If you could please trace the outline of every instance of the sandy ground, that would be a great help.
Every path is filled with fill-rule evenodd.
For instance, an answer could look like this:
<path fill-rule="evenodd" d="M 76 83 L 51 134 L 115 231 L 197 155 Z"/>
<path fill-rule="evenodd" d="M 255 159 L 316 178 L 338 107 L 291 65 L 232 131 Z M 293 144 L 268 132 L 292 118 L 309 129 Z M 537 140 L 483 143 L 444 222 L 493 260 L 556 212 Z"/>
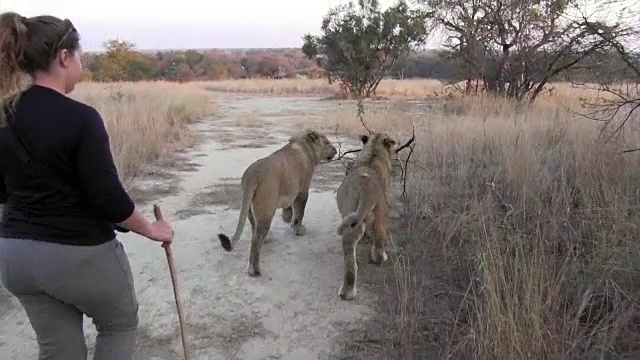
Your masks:
<path fill-rule="evenodd" d="M 198 125 L 198 129 L 208 139 L 185 155 L 190 163 L 180 172 L 158 177 L 155 185 L 171 189 L 171 194 L 158 200 L 166 218 L 173 222 L 177 234 L 173 246 L 180 290 L 186 314 L 188 344 L 193 359 L 340 359 L 339 345 L 347 332 L 358 328 L 374 313 L 375 295 L 362 283 L 358 298 L 351 302 L 341 301 L 337 294 L 341 279 L 342 257 L 339 238 L 334 231 L 340 219 L 333 194 L 344 170 L 339 163 L 322 165 L 316 171 L 304 221 L 309 233 L 297 238 L 277 213 L 262 254 L 262 278 L 250 278 L 247 274 L 250 228 L 248 224 L 237 249 L 229 254 L 223 250 L 216 236 L 221 230 L 231 235 L 236 225 L 240 197 L 238 183 L 243 170 L 253 161 L 279 148 L 286 140 L 291 129 L 279 114 L 301 113 L 309 100 L 253 99 L 244 100 L 224 100 L 222 115 Z M 136 359 L 182 359 L 178 320 L 166 258 L 160 246 L 134 234 L 120 234 L 120 238 L 129 254 L 140 304 L 140 328 L 138 337 Z M 35 359 L 37 352 L 36 340 L 25 315 L 14 299 L 0 288 L 0 359 Z M 88 347 L 93 348 L 95 332 L 89 318 L 84 320 Z M 371 271 L 369 263 L 360 261 L 360 271 Z M 151 214 L 151 204 L 143 204 L 143 210 Z"/>

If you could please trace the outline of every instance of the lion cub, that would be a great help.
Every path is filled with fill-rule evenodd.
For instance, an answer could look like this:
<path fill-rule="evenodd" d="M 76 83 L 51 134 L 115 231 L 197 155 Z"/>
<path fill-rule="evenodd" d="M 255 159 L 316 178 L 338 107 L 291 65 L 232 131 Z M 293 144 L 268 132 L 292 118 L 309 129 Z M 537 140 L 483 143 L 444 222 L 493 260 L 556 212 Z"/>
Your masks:
<path fill-rule="evenodd" d="M 358 243 L 367 229 L 373 239 L 370 254 L 370 263 L 381 264 L 387 260 L 387 255 L 384 248 L 388 241 L 388 223 L 389 205 L 391 193 L 391 157 L 395 153 L 396 141 L 385 134 L 360 135 L 363 148 L 342 182 L 337 191 L 337 205 L 342 217 L 342 221 L 337 231 L 342 238 L 342 242 L 344 261 L 344 279 L 338 293 L 342 300 L 350 300 L 355 297 L 357 276 L 356 249 Z"/>
<path fill-rule="evenodd" d="M 282 209 L 282 218 L 286 223 L 290 223 L 295 235 L 304 235 L 306 231 L 302 223 L 309 193 L 310 183 L 316 166 L 323 161 L 333 159 L 338 150 L 333 146 L 326 136 L 314 130 L 308 129 L 299 134 L 290 138 L 287 144 L 267 157 L 257 160 L 246 169 L 241 178 L 242 198 L 242 204 L 236 229 L 231 241 L 228 236 L 222 233 L 217 235 L 224 250 L 230 251 L 234 248 L 242 233 L 247 217 L 251 225 L 252 231 L 249 260 L 248 274 L 253 277 L 261 275 L 260 264 L 260 250 L 266 236 L 270 229 L 271 223 L 277 209 Z"/>

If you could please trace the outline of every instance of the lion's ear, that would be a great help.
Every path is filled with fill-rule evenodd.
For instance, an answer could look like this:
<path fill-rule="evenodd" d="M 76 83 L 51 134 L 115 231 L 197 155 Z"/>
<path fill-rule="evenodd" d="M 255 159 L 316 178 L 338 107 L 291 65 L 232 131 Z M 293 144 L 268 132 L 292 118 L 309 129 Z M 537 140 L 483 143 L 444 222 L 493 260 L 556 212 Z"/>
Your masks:
<path fill-rule="evenodd" d="M 363 145 L 367 144 L 368 140 L 369 140 L 369 136 L 367 135 L 360 135 L 360 139 Z"/>
<path fill-rule="evenodd" d="M 390 138 L 385 138 L 383 141 L 384 146 L 388 149 L 392 149 L 391 148 L 396 145 L 396 141 Z"/>
<path fill-rule="evenodd" d="M 309 140 L 316 142 L 320 137 L 320 135 L 317 131 L 313 130 L 307 130 L 306 134 Z"/>

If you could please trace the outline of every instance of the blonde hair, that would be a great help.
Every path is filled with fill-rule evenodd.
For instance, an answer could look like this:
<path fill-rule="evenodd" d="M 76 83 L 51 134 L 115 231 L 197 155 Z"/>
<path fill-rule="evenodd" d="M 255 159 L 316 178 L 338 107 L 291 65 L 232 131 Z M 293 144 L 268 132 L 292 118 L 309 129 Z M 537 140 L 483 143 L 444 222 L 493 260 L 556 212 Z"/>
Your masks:
<path fill-rule="evenodd" d="M 0 104 L 2 111 L 0 111 L 0 127 L 4 127 L 6 123 L 6 111 L 13 111 L 21 93 L 29 86 L 31 78 L 35 73 L 48 70 L 53 60 L 57 55 L 58 51 L 64 49 L 74 53 L 79 47 L 80 36 L 72 23 L 67 19 L 63 20 L 53 16 L 44 15 L 28 18 L 14 12 L 0 13 Z"/>

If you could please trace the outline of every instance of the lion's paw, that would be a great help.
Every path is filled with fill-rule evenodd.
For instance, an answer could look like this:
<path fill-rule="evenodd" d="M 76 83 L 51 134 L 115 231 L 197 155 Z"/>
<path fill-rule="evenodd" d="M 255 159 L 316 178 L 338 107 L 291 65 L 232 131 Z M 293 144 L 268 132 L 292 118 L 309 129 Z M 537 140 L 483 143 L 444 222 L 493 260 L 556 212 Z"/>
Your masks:
<path fill-rule="evenodd" d="M 340 288 L 338 292 L 339 297 L 343 300 L 353 300 L 355 297 L 357 292 L 355 287 L 347 288 L 343 283 Z"/>
<path fill-rule="evenodd" d="M 254 266 L 250 264 L 249 263 L 248 270 L 248 275 L 251 277 L 257 277 L 261 276 L 261 272 L 259 268 L 259 266 Z"/>
<path fill-rule="evenodd" d="M 384 250 L 383 249 L 379 249 L 372 245 L 371 250 L 370 257 L 369 259 L 372 264 L 380 265 L 388 260 L 388 256 Z"/>
<path fill-rule="evenodd" d="M 270 231 L 263 239 L 263 243 L 265 244 L 270 243 L 274 241 L 274 237 L 272 233 Z"/>
<path fill-rule="evenodd" d="M 295 235 L 300 236 L 302 236 L 306 234 L 307 232 L 305 225 L 301 224 L 294 224 L 293 226 L 292 224 L 292 229 Z"/>

